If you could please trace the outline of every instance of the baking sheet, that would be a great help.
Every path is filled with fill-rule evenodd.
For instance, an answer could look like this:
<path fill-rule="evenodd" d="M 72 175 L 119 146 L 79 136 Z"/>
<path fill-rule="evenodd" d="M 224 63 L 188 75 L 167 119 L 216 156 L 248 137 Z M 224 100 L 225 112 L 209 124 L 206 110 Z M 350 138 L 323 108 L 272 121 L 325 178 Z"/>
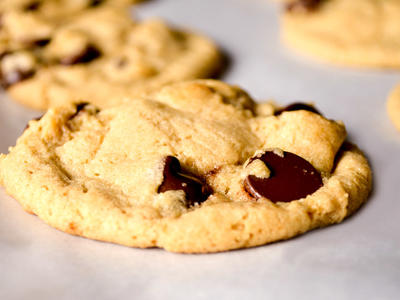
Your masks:
<path fill-rule="evenodd" d="M 223 79 L 244 87 L 257 99 L 275 99 L 281 103 L 289 103 L 295 100 L 312 100 L 328 118 L 344 120 L 351 140 L 357 143 L 368 155 L 374 170 L 374 192 L 366 205 L 357 213 L 342 224 L 315 231 L 291 240 L 257 248 L 206 255 L 188 255 L 174 254 L 158 249 L 141 250 L 74 237 L 51 228 L 37 218 L 22 211 L 18 203 L 0 190 L 0 299 L 250 299 L 382 299 L 400 299 L 400 200 L 399 168 L 400 133 L 396 131 L 387 118 L 384 105 L 387 94 L 396 82 L 400 82 L 400 72 L 364 71 L 336 67 L 319 63 L 296 55 L 287 50 L 279 43 L 278 20 L 278 4 L 265 0 L 154 0 L 140 6 L 137 13 L 140 18 L 160 16 L 179 26 L 184 26 L 211 35 L 231 56 L 231 65 Z M 41 114 L 26 109 L 8 99 L 3 95 L 0 100 L 0 152 L 6 152 L 23 130 L 28 120 Z"/>

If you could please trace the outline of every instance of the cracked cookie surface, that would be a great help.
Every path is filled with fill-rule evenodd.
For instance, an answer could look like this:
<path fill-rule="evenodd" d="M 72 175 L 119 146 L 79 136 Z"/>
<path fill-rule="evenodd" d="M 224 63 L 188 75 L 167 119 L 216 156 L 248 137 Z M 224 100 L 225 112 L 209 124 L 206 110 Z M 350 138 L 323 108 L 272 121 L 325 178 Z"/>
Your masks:
<path fill-rule="evenodd" d="M 149 92 L 171 82 L 212 76 L 220 71 L 221 57 L 214 43 L 201 35 L 171 28 L 163 20 L 153 19 L 140 22 L 132 19 L 126 5 L 116 5 L 121 2 L 104 1 L 105 4 L 79 9 L 72 4 L 85 7 L 91 1 L 64 1 L 66 9 L 51 9 L 55 1 L 41 1 L 42 5 L 35 9 L 29 11 L 7 8 L 2 15 L 0 31 L 0 81 L 12 98 L 32 108 L 41 109 L 76 101 L 80 99 L 88 99 L 99 107 L 108 107 L 121 103 L 127 98 Z"/>
<path fill-rule="evenodd" d="M 287 5 L 282 20 L 282 33 L 284 41 L 290 46 L 303 53 L 330 62 L 351 66 L 381 68 L 400 68 L 400 1 L 393 0 L 297 0 Z"/>
<path fill-rule="evenodd" d="M 165 87 L 150 96 L 139 98 L 134 102 L 106 109 L 98 109 L 92 105 L 86 104 L 51 109 L 39 120 L 32 120 L 9 154 L 0 156 L 0 181 L 8 193 L 20 202 L 25 210 L 35 214 L 52 226 L 69 233 L 135 247 L 161 247 L 170 251 L 191 253 L 214 252 L 260 245 L 292 237 L 318 227 L 340 222 L 357 209 L 366 200 L 371 188 L 371 172 L 367 160 L 357 147 L 345 142 L 346 130 L 342 123 L 326 119 L 313 108 L 297 104 L 284 109 L 269 103 L 257 104 L 240 88 L 211 80 L 199 80 L 173 84 Z"/>

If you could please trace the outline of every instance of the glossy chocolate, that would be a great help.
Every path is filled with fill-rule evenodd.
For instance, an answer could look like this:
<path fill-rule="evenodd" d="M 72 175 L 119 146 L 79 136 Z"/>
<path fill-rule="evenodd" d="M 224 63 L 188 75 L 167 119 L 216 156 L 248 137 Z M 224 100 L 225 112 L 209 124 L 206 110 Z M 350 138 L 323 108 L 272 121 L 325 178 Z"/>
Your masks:
<path fill-rule="evenodd" d="M 186 197 L 186 203 L 187 207 L 193 206 L 196 203 L 201 203 L 205 201 L 211 193 L 210 188 L 204 183 L 199 179 L 194 176 L 194 175 L 182 170 L 180 164 L 179 160 L 175 157 L 171 156 L 166 156 L 164 164 L 163 177 L 163 181 L 158 189 L 158 193 L 161 193 L 172 190 L 184 190 Z"/>
<path fill-rule="evenodd" d="M 276 111 L 274 114 L 276 117 L 284 112 L 294 111 L 303 110 L 309 111 L 317 114 L 322 115 L 317 109 L 312 106 L 305 103 L 300 102 L 296 102 Z"/>
<path fill-rule="evenodd" d="M 254 198 L 259 198 L 264 197 L 273 202 L 288 202 L 303 198 L 313 193 L 322 186 L 322 179 L 319 173 L 309 162 L 297 155 L 289 152 L 283 152 L 283 157 L 271 151 L 267 151 L 260 157 L 256 157 L 251 160 L 258 159 L 264 162 L 271 172 L 270 178 L 259 178 L 253 175 L 247 176 L 244 183 L 245 190 Z"/>

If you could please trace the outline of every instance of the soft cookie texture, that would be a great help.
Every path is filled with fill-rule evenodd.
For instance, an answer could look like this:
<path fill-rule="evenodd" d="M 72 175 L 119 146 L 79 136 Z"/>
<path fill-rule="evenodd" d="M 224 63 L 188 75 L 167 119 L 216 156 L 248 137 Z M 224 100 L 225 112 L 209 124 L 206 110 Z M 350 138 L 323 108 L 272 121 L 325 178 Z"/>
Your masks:
<path fill-rule="evenodd" d="M 389 117 L 397 129 L 400 130 L 400 85 L 397 85 L 390 94 L 388 99 L 387 102 L 387 112 Z"/>
<path fill-rule="evenodd" d="M 0 82 L 13 99 L 35 109 L 42 109 L 83 99 L 89 99 L 92 103 L 101 108 L 113 106 L 122 102 L 127 98 L 143 94 L 169 83 L 186 79 L 192 79 L 212 76 L 220 71 L 221 57 L 214 43 L 208 39 L 197 34 L 170 28 L 163 20 L 153 19 L 140 22 L 132 19 L 126 5 L 116 5 L 127 1 L 105 1 L 98 5 L 86 7 L 88 1 L 62 1 L 61 8 L 69 8 L 64 11 L 53 5 L 55 1 L 43 1 L 42 5 L 28 11 L 8 8 L 2 14 L 2 25 L 0 29 Z M 83 8 L 79 10 L 76 6 L 80 3 Z M 58 13 L 64 12 L 60 17 Z"/>
<path fill-rule="evenodd" d="M 296 0 L 287 4 L 282 21 L 283 39 L 288 45 L 301 52 L 323 60 L 344 65 L 362 67 L 385 68 L 400 68 L 400 1 L 395 0 Z"/>
<path fill-rule="evenodd" d="M 25 210 L 37 215 L 51 226 L 75 235 L 137 247 L 159 247 L 176 252 L 196 253 L 213 252 L 260 245 L 292 237 L 312 229 L 339 222 L 352 213 L 366 200 L 371 188 L 371 172 L 367 160 L 357 147 L 345 142 L 346 132 L 343 124 L 323 117 L 313 108 L 303 104 L 281 108 L 268 103 L 257 104 L 240 88 L 210 79 L 172 84 L 145 98 L 137 98 L 133 102 L 102 110 L 84 103 L 64 108 L 52 108 L 39 120 L 32 120 L 9 154 L 0 156 L 0 181 L 8 193 L 20 202 Z"/>

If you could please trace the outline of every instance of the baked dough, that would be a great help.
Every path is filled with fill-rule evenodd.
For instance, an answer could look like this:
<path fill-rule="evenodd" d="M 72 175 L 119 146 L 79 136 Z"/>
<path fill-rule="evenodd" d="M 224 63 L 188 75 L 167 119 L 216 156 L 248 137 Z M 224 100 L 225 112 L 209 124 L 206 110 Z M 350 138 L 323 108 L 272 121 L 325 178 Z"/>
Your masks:
<path fill-rule="evenodd" d="M 19 201 L 25 210 L 35 214 L 51 226 L 72 234 L 134 247 L 159 247 L 176 252 L 197 253 L 214 252 L 260 245 L 293 237 L 315 228 L 341 222 L 365 201 L 371 189 L 371 171 L 365 157 L 357 147 L 346 142 L 346 132 L 343 123 L 330 120 L 303 106 L 296 105 L 283 109 L 269 103 L 257 104 L 240 88 L 210 79 L 172 84 L 149 96 L 116 107 L 100 110 L 91 105 L 83 104 L 61 108 L 52 108 L 39 120 L 32 120 L 24 133 L 7 155 L 0 155 L 0 182 L 9 194 Z M 299 196 L 288 195 L 287 191 L 294 190 Z"/>
<path fill-rule="evenodd" d="M 0 81 L 12 98 L 27 106 L 37 109 L 43 109 L 84 99 L 88 99 L 97 106 L 103 108 L 122 103 L 124 99 L 143 94 L 169 83 L 186 79 L 210 77 L 219 72 L 222 64 L 221 57 L 214 43 L 207 38 L 191 32 L 171 28 L 162 20 L 152 19 L 141 22 L 133 20 L 126 5 L 115 5 L 120 2 L 108 1 L 103 5 L 79 9 L 74 6 L 75 1 L 60 1 L 65 4 L 57 9 L 50 5 L 55 1 L 45 1 L 41 9 L 30 11 L 11 9 L 2 12 L 2 25 L 0 29 Z M 59 17 L 60 8 L 73 6 L 66 10 Z"/>
<path fill-rule="evenodd" d="M 303 53 L 329 62 L 350 66 L 380 68 L 400 68 L 400 1 L 396 0 L 306 0 L 297 0 L 288 5 L 283 15 L 282 24 L 282 31 L 283 39 L 290 47 Z"/>

